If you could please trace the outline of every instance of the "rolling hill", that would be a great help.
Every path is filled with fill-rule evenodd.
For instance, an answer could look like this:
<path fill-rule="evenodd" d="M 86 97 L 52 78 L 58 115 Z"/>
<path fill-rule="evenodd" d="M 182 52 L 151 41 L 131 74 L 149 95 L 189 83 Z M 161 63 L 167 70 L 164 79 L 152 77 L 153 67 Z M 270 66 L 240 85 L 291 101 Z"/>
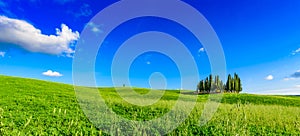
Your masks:
<path fill-rule="evenodd" d="M 0 135 L 107 135 L 100 129 L 94 126 L 84 113 L 77 100 L 73 86 L 69 85 L 38 80 L 4 76 L 0 76 Z M 300 135 L 300 97 L 292 96 L 277 96 L 263 95 L 241 94 L 224 94 L 221 104 L 211 120 L 206 124 L 200 127 L 199 122 L 205 103 L 208 99 L 208 95 L 199 95 L 195 107 L 189 115 L 187 119 L 174 130 L 166 135 Z M 131 104 L 121 98 L 114 88 L 99 88 L 99 92 L 104 96 L 105 102 L 114 112 L 121 116 L 130 120 L 144 121 L 154 119 L 160 117 L 169 112 L 176 103 L 181 92 L 174 90 L 168 90 L 163 93 L 161 99 L 152 105 L 146 106 L 139 106 Z M 132 126 L 129 130 L 127 126 L 119 129 L 129 135 L 146 135 L 151 133 L 156 135 L 160 134 L 158 130 L 147 130 L 147 128 L 140 129 L 138 126 Z M 187 104 L 193 103 L 190 98 L 193 96 L 187 94 L 181 98 Z M 146 94 L 151 91 L 147 89 L 134 88 L 135 92 L 142 94 Z M 133 100 L 135 96 L 131 96 L 127 88 L 121 88 L 125 95 Z M 158 91 L 153 94 L 158 95 L 162 91 Z M 145 100 L 155 99 L 150 96 Z M 121 134 L 116 131 L 113 135 Z M 164 125 L 159 127 L 168 127 Z"/>

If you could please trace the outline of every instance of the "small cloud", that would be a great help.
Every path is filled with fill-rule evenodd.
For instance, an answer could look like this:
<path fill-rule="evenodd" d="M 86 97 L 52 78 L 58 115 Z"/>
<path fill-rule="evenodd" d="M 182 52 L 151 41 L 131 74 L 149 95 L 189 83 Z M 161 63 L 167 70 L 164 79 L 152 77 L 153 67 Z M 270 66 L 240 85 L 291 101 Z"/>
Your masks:
<path fill-rule="evenodd" d="M 269 81 L 274 79 L 274 76 L 272 75 L 268 75 L 265 79 L 265 80 L 269 80 Z"/>
<path fill-rule="evenodd" d="M 286 81 L 294 80 L 296 79 L 291 77 L 287 77 L 282 80 Z"/>
<path fill-rule="evenodd" d="M 300 70 L 297 71 L 291 75 L 291 77 L 296 78 L 300 78 Z"/>
<path fill-rule="evenodd" d="M 205 52 L 205 50 L 202 46 L 202 48 L 200 48 L 198 52 L 201 53 L 201 52 Z"/>
<path fill-rule="evenodd" d="M 74 32 L 66 25 L 61 23 L 61 29 L 56 28 L 56 35 L 44 35 L 41 31 L 41 30 L 36 28 L 28 22 L 21 20 L 5 17 L 7 16 L 1 16 L 0 14 L 0 42 L 13 44 L 18 46 L 28 51 L 35 52 L 44 53 L 48 54 L 68 56 L 74 54 L 73 44 L 79 39 L 79 35 L 78 31 Z"/>
<path fill-rule="evenodd" d="M 200 58 L 200 54 L 205 52 L 205 47 L 204 49 L 203 47 L 199 49 L 198 51 L 198 55 Z"/>
<path fill-rule="evenodd" d="M 300 85 L 295 85 L 296 88 L 300 88 Z"/>
<path fill-rule="evenodd" d="M 152 54 L 147 54 L 145 55 L 141 58 L 141 62 L 144 63 L 146 63 L 148 65 L 152 64 L 151 63 Z"/>
<path fill-rule="evenodd" d="M 0 55 L 1 57 L 5 57 L 6 52 L 4 52 L 0 51 Z"/>
<path fill-rule="evenodd" d="M 291 55 L 295 55 L 299 53 L 300 53 L 300 48 L 299 48 L 291 53 L 293 54 Z"/>
<path fill-rule="evenodd" d="M 300 78 L 300 70 L 299 70 L 295 72 L 291 75 L 283 79 L 285 81 L 295 80 L 299 78 Z"/>
<path fill-rule="evenodd" d="M 58 72 L 50 70 L 47 71 L 42 73 L 42 75 L 52 77 L 59 77 L 64 76 Z"/>
<path fill-rule="evenodd" d="M 91 29 L 89 30 L 95 33 L 102 33 L 103 32 L 100 27 L 102 26 L 100 25 L 98 25 L 92 22 L 90 22 L 86 24 L 86 28 Z"/>

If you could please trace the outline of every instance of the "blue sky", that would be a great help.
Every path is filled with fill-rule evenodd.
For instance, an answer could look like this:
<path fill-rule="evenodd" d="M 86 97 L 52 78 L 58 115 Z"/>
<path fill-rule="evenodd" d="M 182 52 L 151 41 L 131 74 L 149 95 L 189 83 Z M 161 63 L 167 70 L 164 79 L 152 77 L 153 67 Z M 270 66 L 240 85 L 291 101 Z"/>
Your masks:
<path fill-rule="evenodd" d="M 267 0 L 263 1 L 255 0 L 184 0 L 202 13 L 209 22 L 217 34 L 224 50 L 228 73 L 238 72 L 243 82 L 244 92 L 264 94 L 300 94 L 300 1 L 290 0 L 285 1 L 279 0 Z M 100 1 L 66 0 L 30 0 L 26 1 L 14 0 L 6 1 L 0 0 L 0 74 L 41 79 L 72 84 L 72 62 L 76 47 L 76 43 L 80 38 L 80 33 L 86 28 L 100 35 L 107 24 L 94 24 L 89 22 L 98 12 L 117 1 L 106 0 Z M 202 79 L 210 73 L 210 64 L 205 50 L 199 42 L 183 27 L 169 20 L 152 17 L 145 17 L 128 21 L 117 27 L 106 39 L 105 43 L 101 47 L 95 64 L 97 84 L 101 86 L 112 86 L 111 75 L 111 65 L 114 54 L 123 42 L 135 34 L 148 31 L 158 31 L 176 34 L 190 51 L 199 68 L 199 74 Z M 131 85 L 142 87 L 150 87 L 149 79 L 154 72 L 161 72 L 167 80 L 167 88 L 180 88 L 180 74 L 175 62 L 167 56 L 153 52 L 147 52 L 137 57 L 133 62 L 129 72 Z M 195 89 L 196 85 L 191 85 L 185 89 Z M 154 78 L 158 78 L 159 83 L 162 79 L 156 74 Z M 177 9 L 168 9 L 172 12 Z M 195 84 L 198 81 L 190 81 Z"/>

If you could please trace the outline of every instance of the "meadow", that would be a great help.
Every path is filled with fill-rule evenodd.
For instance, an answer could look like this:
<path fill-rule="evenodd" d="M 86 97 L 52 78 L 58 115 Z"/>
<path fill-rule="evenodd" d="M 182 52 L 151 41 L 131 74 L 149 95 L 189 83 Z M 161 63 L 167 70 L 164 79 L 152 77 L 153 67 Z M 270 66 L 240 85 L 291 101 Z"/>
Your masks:
<path fill-rule="evenodd" d="M 81 108 L 88 108 L 99 105 L 90 105 L 86 100 L 93 100 L 97 101 L 97 98 L 87 97 L 78 100 L 72 85 L 63 84 L 37 80 L 5 76 L 0 76 L 0 135 L 119 135 L 123 134 L 128 135 L 161 135 L 159 130 L 169 126 L 164 121 L 158 129 L 153 129 L 141 128 L 138 126 L 131 126 L 121 125 L 125 128 L 119 128 L 109 134 L 98 128 L 96 126 L 103 124 L 107 120 L 100 120 L 94 125 L 87 117 Z M 275 96 L 267 95 L 237 94 L 224 94 L 219 107 L 209 122 L 202 126 L 199 125 L 199 121 L 206 102 L 210 97 L 207 95 L 199 95 L 195 106 L 192 110 L 187 119 L 167 135 L 300 135 L 300 97 L 294 96 Z M 106 105 L 118 115 L 130 120 L 141 121 L 151 120 L 160 117 L 169 112 L 176 103 L 180 95 L 182 95 L 180 91 L 176 90 L 170 90 L 164 91 L 156 90 L 157 95 L 162 95 L 159 101 L 152 105 L 146 106 L 140 106 L 134 105 L 122 99 L 114 88 L 98 88 L 99 91 L 105 100 Z M 184 94 L 181 100 L 187 105 L 192 104 L 194 95 Z M 145 95 L 154 90 L 135 88 L 135 92 Z M 129 98 L 135 99 L 135 96 L 130 93 L 127 88 L 121 88 L 122 92 Z M 149 96 L 144 101 L 155 99 Z M 83 94 L 89 94 L 88 87 Z M 115 130 L 113 126 L 108 129 Z"/>

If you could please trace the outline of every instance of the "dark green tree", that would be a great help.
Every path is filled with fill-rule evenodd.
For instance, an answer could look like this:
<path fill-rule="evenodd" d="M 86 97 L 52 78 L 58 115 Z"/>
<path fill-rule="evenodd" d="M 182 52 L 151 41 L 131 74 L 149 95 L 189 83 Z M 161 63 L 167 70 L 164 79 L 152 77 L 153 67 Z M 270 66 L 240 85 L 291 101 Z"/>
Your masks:
<path fill-rule="evenodd" d="M 237 93 L 241 92 L 242 89 L 241 80 L 237 73 L 234 73 L 233 86 L 233 91 Z"/>
<path fill-rule="evenodd" d="M 213 91 L 224 92 L 233 92 L 240 93 L 242 90 L 242 82 L 240 78 L 237 73 L 234 73 L 234 74 L 232 77 L 230 73 L 225 84 L 223 82 L 218 75 L 214 76 L 214 78 L 212 74 L 205 78 L 205 80 L 201 80 L 197 85 L 197 92 L 204 92 L 209 93 Z"/>
<path fill-rule="evenodd" d="M 204 84 L 205 88 L 204 86 L 206 92 L 210 93 L 209 92 L 209 88 L 210 90 L 209 85 L 210 87 L 209 82 L 208 76 L 205 80 L 205 84 L 204 82 L 205 86 Z"/>
<path fill-rule="evenodd" d="M 242 90 L 242 85 L 240 77 L 238 81 L 239 85 L 238 92 L 239 94 Z"/>
<path fill-rule="evenodd" d="M 204 92 L 204 81 L 202 79 L 199 84 L 199 90 L 200 92 Z"/>
<path fill-rule="evenodd" d="M 230 92 L 232 89 L 232 78 L 230 74 L 229 73 L 226 84 L 226 89 L 224 89 L 228 92 Z"/>
<path fill-rule="evenodd" d="M 239 78 L 238 74 L 235 73 L 236 79 L 235 83 L 236 83 L 235 91 L 238 93 L 240 93 L 242 90 L 242 86 L 240 76 Z"/>
<path fill-rule="evenodd" d="M 213 81 L 214 83 L 213 79 L 213 75 L 211 73 L 209 76 L 209 85 L 208 89 L 209 87 L 209 92 L 213 90 L 212 85 L 213 87 Z"/>

